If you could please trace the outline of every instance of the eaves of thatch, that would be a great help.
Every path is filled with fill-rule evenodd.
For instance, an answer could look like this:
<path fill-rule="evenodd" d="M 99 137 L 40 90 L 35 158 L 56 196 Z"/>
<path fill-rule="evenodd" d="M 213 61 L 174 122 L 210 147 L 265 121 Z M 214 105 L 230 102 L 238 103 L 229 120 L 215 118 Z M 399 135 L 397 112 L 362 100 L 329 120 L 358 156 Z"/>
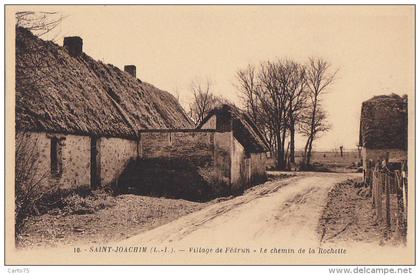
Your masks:
<path fill-rule="evenodd" d="M 370 149 L 398 149 L 407 150 L 407 96 L 400 97 L 400 95 L 392 94 L 390 95 L 386 95 L 376 96 L 362 103 L 360 126 L 359 145 Z"/>
<path fill-rule="evenodd" d="M 26 29 L 16 27 L 16 130 L 21 131 L 40 131 L 74 134 L 116 137 L 130 137 L 135 138 L 139 129 L 190 128 L 193 124 L 174 96 L 134 77 L 112 65 L 97 61 L 84 53 L 77 57 L 70 56 L 66 49 L 51 42 L 39 39 Z"/>
<path fill-rule="evenodd" d="M 266 140 L 258 128 L 248 115 L 236 107 L 228 104 L 223 104 L 210 111 L 197 128 L 200 128 L 215 114 L 218 118 L 223 117 L 230 117 L 232 120 L 232 129 L 234 137 L 241 143 L 248 152 L 258 153 L 263 152 L 269 151 L 269 147 Z"/>

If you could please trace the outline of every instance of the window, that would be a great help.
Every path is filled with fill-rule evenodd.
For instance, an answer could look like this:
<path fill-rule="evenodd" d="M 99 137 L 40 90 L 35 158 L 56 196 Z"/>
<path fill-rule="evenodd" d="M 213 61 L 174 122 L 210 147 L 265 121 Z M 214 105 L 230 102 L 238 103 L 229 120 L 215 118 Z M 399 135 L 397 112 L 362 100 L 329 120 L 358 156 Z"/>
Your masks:
<path fill-rule="evenodd" d="M 51 162 L 51 175 L 55 177 L 60 177 L 62 174 L 62 146 L 59 139 L 57 137 L 53 137 L 52 139 L 51 137 L 51 157 L 50 155 Z"/>

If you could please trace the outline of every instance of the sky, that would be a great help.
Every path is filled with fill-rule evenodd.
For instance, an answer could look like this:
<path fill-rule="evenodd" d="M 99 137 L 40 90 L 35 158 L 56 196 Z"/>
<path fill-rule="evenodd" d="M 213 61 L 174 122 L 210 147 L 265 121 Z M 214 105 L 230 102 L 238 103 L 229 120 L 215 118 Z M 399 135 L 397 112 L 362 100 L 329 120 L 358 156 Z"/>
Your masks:
<path fill-rule="evenodd" d="M 326 150 L 335 149 L 342 145 L 346 149 L 355 149 L 358 139 L 361 103 L 375 95 L 395 93 L 409 95 L 409 100 L 414 94 L 414 7 L 410 6 L 79 6 L 21 7 L 26 10 L 58 11 L 66 17 L 53 35 L 56 43 L 61 45 L 64 36 L 79 36 L 83 38 L 83 51 L 95 59 L 112 64 L 122 69 L 127 64 L 137 65 L 137 77 L 177 96 L 183 106 L 187 107 L 192 98 L 190 86 L 193 80 L 208 79 L 212 80 L 214 93 L 225 97 L 240 105 L 235 76 L 236 72 L 247 65 L 280 58 L 290 58 L 303 63 L 311 56 L 320 57 L 331 63 L 333 69 L 339 69 L 336 80 L 328 90 L 322 101 L 332 128 L 315 142 L 315 150 Z M 300 137 L 296 140 L 298 149 L 304 146 L 304 139 Z"/>

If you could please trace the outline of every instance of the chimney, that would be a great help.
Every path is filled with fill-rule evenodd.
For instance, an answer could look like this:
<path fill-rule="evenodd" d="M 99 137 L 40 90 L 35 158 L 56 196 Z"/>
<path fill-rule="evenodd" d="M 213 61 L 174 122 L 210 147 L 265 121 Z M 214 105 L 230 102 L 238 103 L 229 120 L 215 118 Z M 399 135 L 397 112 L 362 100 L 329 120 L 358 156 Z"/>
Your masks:
<path fill-rule="evenodd" d="M 64 40 L 63 45 L 67 50 L 69 54 L 73 57 L 77 57 L 80 56 L 83 50 L 83 42 L 82 38 L 75 36 L 71 37 L 65 37 Z"/>
<path fill-rule="evenodd" d="M 124 71 L 128 73 L 132 76 L 136 78 L 136 66 L 134 65 L 125 65 L 124 67 Z"/>

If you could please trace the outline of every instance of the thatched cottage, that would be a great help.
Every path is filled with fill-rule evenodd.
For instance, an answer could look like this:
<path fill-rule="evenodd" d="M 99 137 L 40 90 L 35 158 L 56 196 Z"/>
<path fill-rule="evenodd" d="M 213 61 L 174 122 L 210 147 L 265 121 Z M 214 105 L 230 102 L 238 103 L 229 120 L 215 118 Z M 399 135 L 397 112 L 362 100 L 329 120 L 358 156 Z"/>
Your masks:
<path fill-rule="evenodd" d="M 376 96 L 362 103 L 359 138 L 359 144 L 362 148 L 362 160 L 365 172 L 370 161 L 374 162 L 387 159 L 391 162 L 400 162 L 407 159 L 407 96 L 401 97 L 395 94 Z"/>
<path fill-rule="evenodd" d="M 253 125 L 233 107 L 226 106 L 214 111 L 201 128 L 193 130 L 191 121 L 176 99 L 169 93 L 136 78 L 136 66 L 126 65 L 123 71 L 112 65 L 96 61 L 83 52 L 83 40 L 78 37 L 65 37 L 63 47 L 37 38 L 28 31 L 18 27 L 16 31 L 16 155 L 20 160 L 18 149 L 23 139 L 35 149 L 25 151 L 37 156 L 37 168 L 39 174 L 46 175 L 46 185 L 54 185 L 64 188 L 75 188 L 81 186 L 98 187 L 125 182 L 138 187 L 145 183 L 144 191 L 150 193 L 160 190 L 169 196 L 172 192 L 159 185 L 149 188 L 156 178 L 164 178 L 164 173 L 155 167 L 163 161 L 175 166 L 161 166 L 167 173 L 172 173 L 167 182 L 182 176 L 174 167 L 181 163 L 192 168 L 202 181 L 208 185 L 222 183 L 229 187 L 230 191 L 242 189 L 250 185 L 252 180 L 263 176 L 265 168 L 264 159 L 266 148 L 264 140 Z M 215 192 L 221 188 L 212 186 L 204 192 Z M 204 195 L 202 189 L 199 193 L 189 190 L 195 195 Z M 195 185 L 190 178 L 189 189 Z M 135 177 L 136 182 L 126 180 Z"/>

